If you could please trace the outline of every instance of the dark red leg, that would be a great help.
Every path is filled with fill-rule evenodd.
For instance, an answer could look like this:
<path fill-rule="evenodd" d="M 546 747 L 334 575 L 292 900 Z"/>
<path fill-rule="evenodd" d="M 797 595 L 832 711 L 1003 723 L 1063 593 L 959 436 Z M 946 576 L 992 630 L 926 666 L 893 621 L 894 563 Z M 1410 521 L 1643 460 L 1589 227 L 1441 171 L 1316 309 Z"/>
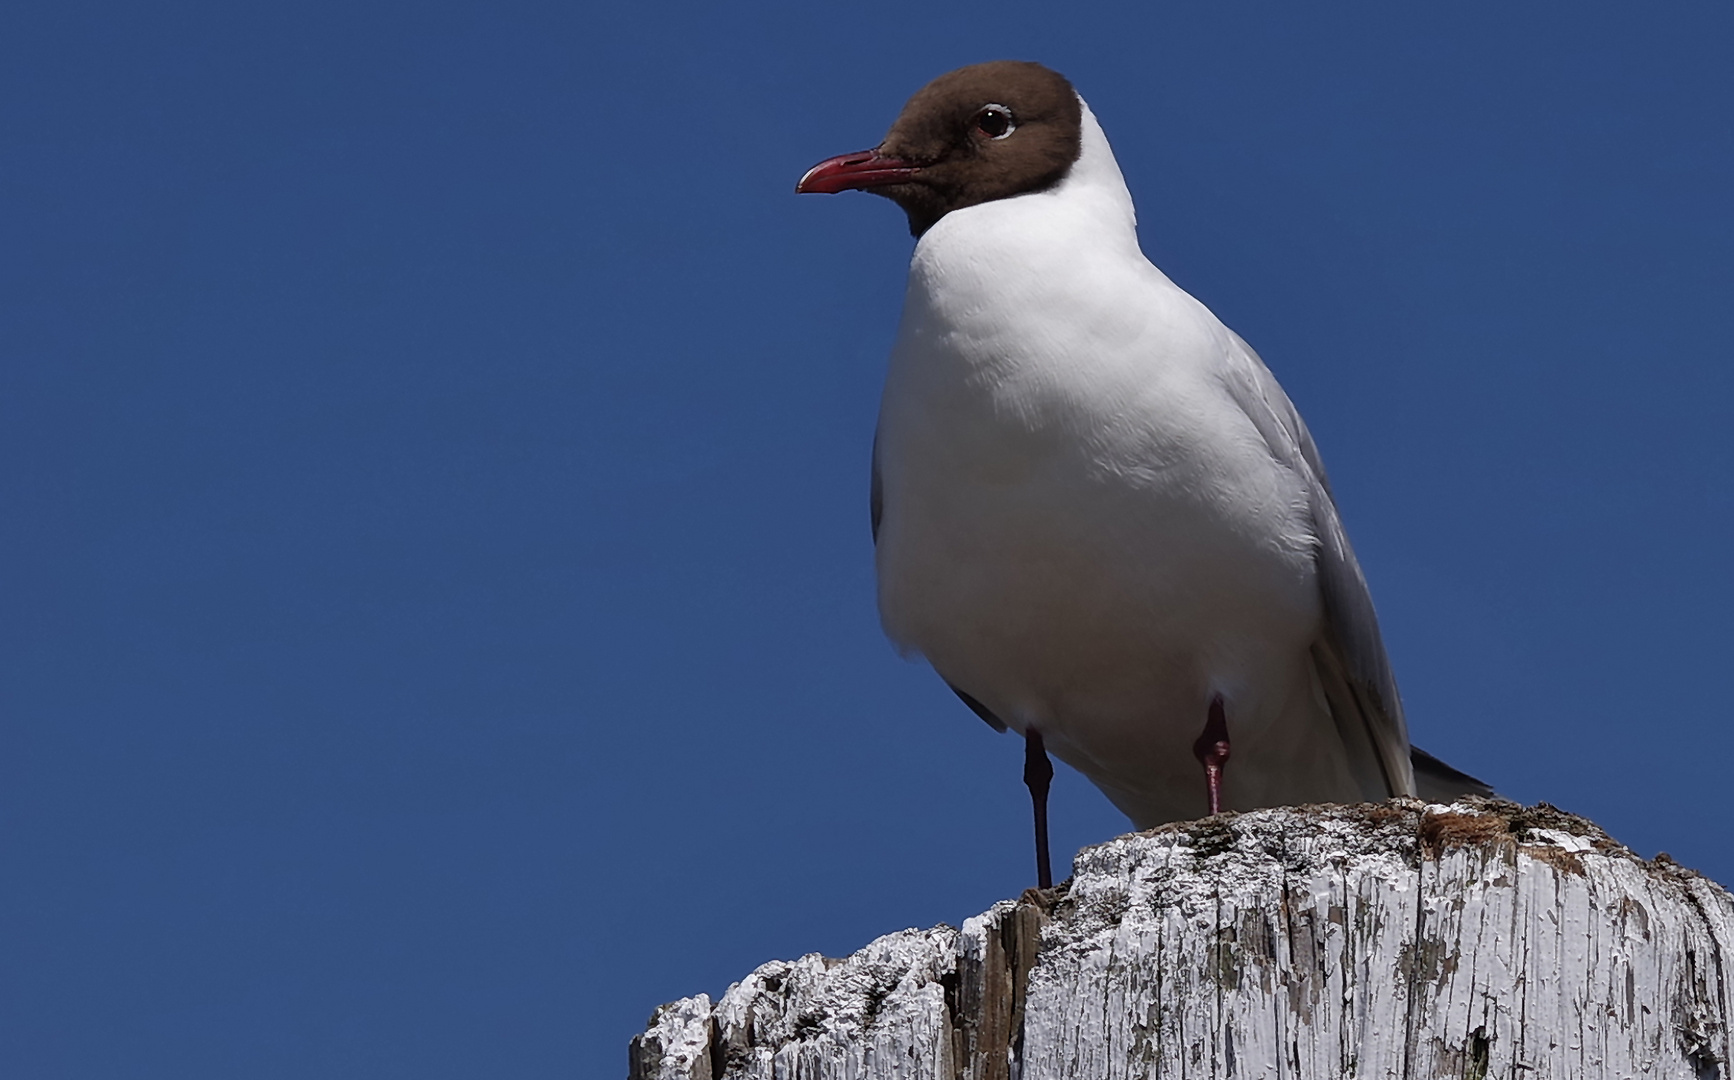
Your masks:
<path fill-rule="evenodd" d="M 1230 746 L 1223 702 L 1220 696 L 1215 696 L 1210 703 L 1207 722 L 1192 751 L 1204 766 L 1206 775 L 1209 811 L 1212 816 L 1221 813 L 1221 783 L 1223 768 L 1230 755 Z"/>
<path fill-rule="evenodd" d="M 1045 889 L 1053 887 L 1049 856 L 1047 802 L 1051 780 L 1054 774 L 1052 766 L 1046 754 L 1042 736 L 1033 726 L 1025 731 L 1026 752 L 1024 780 L 1031 793 L 1034 815 L 1038 887 Z"/>

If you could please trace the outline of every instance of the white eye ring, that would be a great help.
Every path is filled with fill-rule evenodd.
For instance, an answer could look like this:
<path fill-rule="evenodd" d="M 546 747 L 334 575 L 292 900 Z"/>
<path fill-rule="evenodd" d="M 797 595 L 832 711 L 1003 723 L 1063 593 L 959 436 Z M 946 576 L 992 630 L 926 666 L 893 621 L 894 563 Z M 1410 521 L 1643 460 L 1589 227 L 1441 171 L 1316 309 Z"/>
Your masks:
<path fill-rule="evenodd" d="M 972 127 L 978 132 L 992 140 L 996 141 L 1008 138 L 1018 127 L 1013 114 L 1008 107 L 995 103 L 988 103 L 976 113 Z M 1005 129 L 996 133 L 983 124 L 993 114 L 1003 117 L 1005 122 Z"/>

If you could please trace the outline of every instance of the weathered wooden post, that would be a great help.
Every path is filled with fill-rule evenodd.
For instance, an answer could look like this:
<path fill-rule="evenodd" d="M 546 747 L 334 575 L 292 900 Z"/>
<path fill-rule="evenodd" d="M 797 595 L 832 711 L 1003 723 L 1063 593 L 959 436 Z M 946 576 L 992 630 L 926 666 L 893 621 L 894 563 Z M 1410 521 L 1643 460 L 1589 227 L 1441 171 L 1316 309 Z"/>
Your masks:
<path fill-rule="evenodd" d="M 1477 799 L 1446 806 L 1401 800 L 1379 805 L 1302 807 L 1238 814 L 1121 837 L 1080 854 L 1072 881 L 999 904 L 962 926 L 891 933 L 841 961 L 815 955 L 762 965 L 715 1002 L 702 995 L 663 1006 L 630 1047 L 631 1080 L 1026 1080 L 1165 1077 L 1274 1078 L 1624 1078 L 1702 1080 L 1727 1077 L 1734 1008 L 1734 897 L 1716 884 L 1661 857 L 1647 863 L 1584 820 L 1552 809 Z"/>

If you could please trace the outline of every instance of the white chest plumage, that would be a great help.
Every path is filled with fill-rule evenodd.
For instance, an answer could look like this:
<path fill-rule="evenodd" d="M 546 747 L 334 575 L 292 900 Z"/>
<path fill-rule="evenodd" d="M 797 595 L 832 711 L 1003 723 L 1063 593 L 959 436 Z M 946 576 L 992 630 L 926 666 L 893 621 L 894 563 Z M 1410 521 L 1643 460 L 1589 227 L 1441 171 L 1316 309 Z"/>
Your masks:
<path fill-rule="evenodd" d="M 903 319 L 885 390 L 876 455 L 884 509 L 878 539 L 881 614 L 888 634 L 1019 731 L 1036 725 L 1058 755 L 1091 777 L 1139 825 L 1197 815 L 1205 808 L 1191 748 L 1214 696 L 1224 701 L 1237 741 L 1223 797 L 1229 807 L 1374 796 L 1341 747 L 1309 653 L 1322 619 L 1308 479 L 1276 457 L 1223 378 L 1237 340 L 1209 311 L 1166 279 L 1137 249 L 1129 198 L 1101 131 L 1086 110 L 1083 155 L 1058 188 L 954 211 L 924 235 L 915 252 Z"/>

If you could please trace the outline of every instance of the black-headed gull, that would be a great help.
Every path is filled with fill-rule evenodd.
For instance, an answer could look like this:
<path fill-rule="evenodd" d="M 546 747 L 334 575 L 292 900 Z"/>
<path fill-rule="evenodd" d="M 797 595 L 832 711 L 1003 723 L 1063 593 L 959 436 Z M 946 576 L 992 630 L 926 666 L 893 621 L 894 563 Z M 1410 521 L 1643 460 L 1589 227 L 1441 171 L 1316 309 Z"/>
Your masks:
<path fill-rule="evenodd" d="M 1049 749 L 1093 781 L 1139 828 L 1233 808 L 1489 792 L 1485 785 L 1412 748 L 1364 576 L 1346 537 L 1313 440 L 1284 392 L 1250 346 L 1148 261 L 1138 246 L 1132 201 L 1101 126 L 1064 77 L 1036 63 L 994 62 L 951 71 L 915 94 L 878 148 L 823 161 L 801 179 L 798 192 L 872 191 L 903 207 L 916 242 L 874 450 L 872 497 L 882 625 L 900 649 L 921 654 L 983 720 L 1026 737 L 1026 776 L 1036 807 L 1039 884 L 1049 885 L 1045 828 Z"/>

